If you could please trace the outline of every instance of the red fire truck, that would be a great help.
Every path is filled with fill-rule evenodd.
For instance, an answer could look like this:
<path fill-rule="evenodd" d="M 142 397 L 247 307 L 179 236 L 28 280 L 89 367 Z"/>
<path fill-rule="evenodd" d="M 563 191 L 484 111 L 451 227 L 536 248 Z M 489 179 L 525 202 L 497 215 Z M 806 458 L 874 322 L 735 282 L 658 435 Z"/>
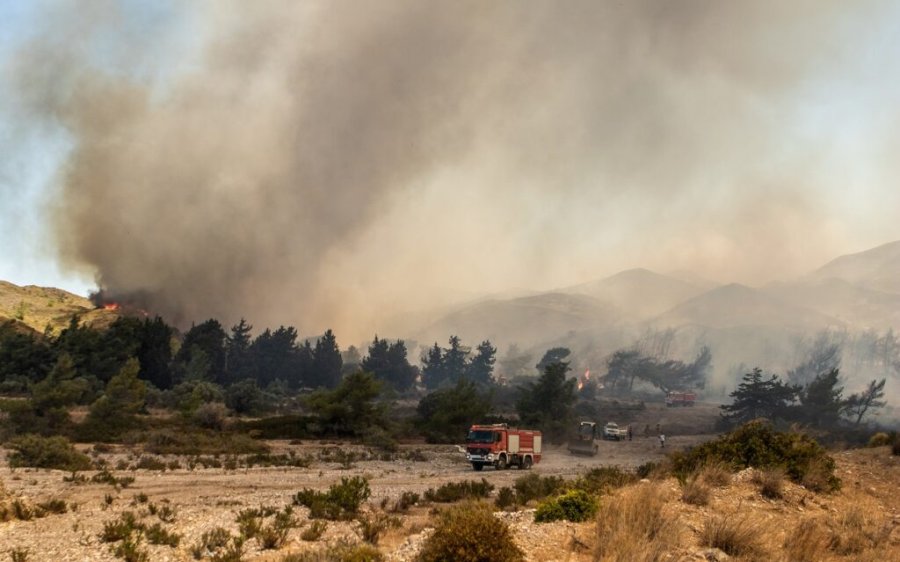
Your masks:
<path fill-rule="evenodd" d="M 487 465 L 491 465 L 499 469 L 505 469 L 515 465 L 520 469 L 528 469 L 541 459 L 542 436 L 540 431 L 509 428 L 507 424 L 492 424 L 490 425 L 473 425 L 469 430 L 466 441 L 466 458 L 476 471 L 480 471 Z"/>
<path fill-rule="evenodd" d="M 665 398 L 666 407 L 676 407 L 680 406 L 685 407 L 693 406 L 696 399 L 696 394 L 692 392 L 682 391 L 670 391 Z"/>

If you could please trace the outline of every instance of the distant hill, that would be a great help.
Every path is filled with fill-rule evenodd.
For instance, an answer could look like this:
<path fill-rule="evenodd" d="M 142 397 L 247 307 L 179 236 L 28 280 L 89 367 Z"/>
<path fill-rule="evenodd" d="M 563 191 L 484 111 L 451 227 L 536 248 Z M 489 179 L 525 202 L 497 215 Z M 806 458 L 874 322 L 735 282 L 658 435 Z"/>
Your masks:
<path fill-rule="evenodd" d="M 762 291 L 739 284 L 730 284 L 712 290 L 689 300 L 675 307 L 657 318 L 656 323 L 665 326 L 676 326 L 689 325 L 713 328 L 731 328 L 739 326 L 788 327 L 819 329 L 829 326 L 841 326 L 843 322 L 811 309 L 795 305 L 766 294 Z"/>
<path fill-rule="evenodd" d="M 587 295 L 614 306 L 633 320 L 640 320 L 656 316 L 677 305 L 704 292 L 703 288 L 685 281 L 653 272 L 642 268 L 637 268 L 624 271 L 603 279 L 574 286 L 561 290 L 568 293 Z"/>
<path fill-rule="evenodd" d="M 91 324 L 102 324 L 117 316 L 114 311 L 96 310 L 93 304 L 88 299 L 60 289 L 28 285 L 23 287 L 4 281 L 0 281 L 0 321 L 13 318 L 19 324 L 43 334 L 49 326 L 50 331 L 56 333 L 68 325 L 72 317 L 77 315 L 84 322 Z"/>
<path fill-rule="evenodd" d="M 621 313 L 614 307 L 585 295 L 576 295 L 556 292 L 505 300 L 492 300 L 476 303 L 442 317 L 415 336 L 421 344 L 428 345 L 436 341 L 443 345 L 451 334 L 459 334 L 467 345 L 475 345 L 486 338 L 498 345 L 514 342 L 526 347 L 573 332 L 617 322 Z"/>
<path fill-rule="evenodd" d="M 819 280 L 833 278 L 841 279 L 859 287 L 883 292 L 900 294 L 900 241 L 895 241 L 861 252 L 838 257 L 812 273 L 809 278 Z"/>
<path fill-rule="evenodd" d="M 845 323 L 854 328 L 883 330 L 892 327 L 900 327 L 900 294 L 880 291 L 854 285 L 843 279 L 833 277 L 821 278 L 812 277 L 793 282 L 773 284 L 762 289 L 766 294 L 792 304 L 816 310 Z"/>

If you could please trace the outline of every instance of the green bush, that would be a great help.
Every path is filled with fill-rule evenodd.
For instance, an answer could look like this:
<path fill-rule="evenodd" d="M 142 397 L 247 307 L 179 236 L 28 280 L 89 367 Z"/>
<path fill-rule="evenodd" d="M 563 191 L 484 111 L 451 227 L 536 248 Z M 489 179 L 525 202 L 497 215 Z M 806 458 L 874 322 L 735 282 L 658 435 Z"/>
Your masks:
<path fill-rule="evenodd" d="M 573 489 L 553 499 L 546 500 L 539 505 L 534 515 L 535 522 L 548 522 L 560 520 L 566 520 L 574 522 L 580 522 L 588 520 L 596 514 L 598 507 L 598 502 L 593 496 L 581 489 Z"/>
<path fill-rule="evenodd" d="M 511 487 L 504 486 L 499 489 L 497 497 L 495 500 L 495 505 L 501 509 L 506 509 L 516 505 L 516 496 L 514 491 Z"/>
<path fill-rule="evenodd" d="M 429 501 L 443 503 L 447 503 L 459 501 L 463 499 L 487 498 L 491 492 L 495 487 L 482 477 L 481 482 L 473 481 L 449 482 L 436 489 L 430 488 L 424 493 L 424 498 Z"/>
<path fill-rule="evenodd" d="M 467 502 L 447 509 L 440 514 L 433 534 L 425 541 L 416 562 L 443 562 L 451 560 L 455 562 L 520 562 L 524 560 L 524 555 L 513 540 L 512 532 L 506 524 L 494 516 L 489 505 L 482 503 Z"/>
<path fill-rule="evenodd" d="M 608 493 L 612 490 L 623 487 L 636 481 L 637 477 L 630 473 L 626 472 L 615 466 L 593 468 L 579 478 L 574 482 L 574 487 L 595 494 L 599 494 Z"/>
<path fill-rule="evenodd" d="M 359 476 L 349 477 L 342 477 L 340 484 L 333 484 L 327 492 L 319 492 L 309 489 L 305 489 L 295 494 L 293 501 L 295 505 L 301 505 L 310 509 L 310 517 L 316 519 L 343 520 L 349 520 L 354 518 L 358 512 L 361 505 L 370 495 L 371 491 L 367 479 Z"/>
<path fill-rule="evenodd" d="M 544 477 L 532 472 L 515 480 L 514 486 L 517 502 L 523 506 L 532 500 L 541 500 L 547 497 L 559 493 L 565 486 L 565 480 L 559 476 L 548 476 Z"/>
<path fill-rule="evenodd" d="M 14 467 L 31 467 L 65 470 L 71 472 L 90 469 L 92 465 L 90 458 L 76 450 L 66 438 L 60 436 L 46 437 L 30 434 L 13 440 L 7 446 L 15 451 L 9 455 L 9 466 Z"/>
<path fill-rule="evenodd" d="M 800 484 L 811 483 L 816 491 L 837 491 L 840 487 L 840 481 L 834 474 L 835 463 L 822 446 L 809 436 L 799 433 L 787 433 L 774 430 L 770 424 L 764 421 L 752 421 L 717 439 L 693 448 L 686 452 L 676 452 L 671 455 L 674 474 L 683 482 L 693 473 L 706 464 L 720 462 L 735 470 L 751 467 L 762 469 L 781 467 L 792 481 Z"/>

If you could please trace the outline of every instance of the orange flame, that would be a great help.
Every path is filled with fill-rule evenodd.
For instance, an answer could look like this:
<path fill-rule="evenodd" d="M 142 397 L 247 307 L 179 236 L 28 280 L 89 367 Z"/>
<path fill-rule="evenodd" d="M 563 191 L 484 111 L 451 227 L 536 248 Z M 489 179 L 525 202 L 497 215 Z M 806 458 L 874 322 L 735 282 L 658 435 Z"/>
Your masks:
<path fill-rule="evenodd" d="M 104 310 L 117 311 L 121 306 L 117 303 L 107 303 L 103 306 Z"/>

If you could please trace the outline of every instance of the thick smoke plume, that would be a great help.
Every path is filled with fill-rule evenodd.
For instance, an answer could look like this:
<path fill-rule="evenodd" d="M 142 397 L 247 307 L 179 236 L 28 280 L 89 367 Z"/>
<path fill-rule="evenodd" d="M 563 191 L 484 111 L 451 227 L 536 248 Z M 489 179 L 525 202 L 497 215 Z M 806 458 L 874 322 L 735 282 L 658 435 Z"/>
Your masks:
<path fill-rule="evenodd" d="M 850 2 L 581 1 L 448 2 L 174 2 L 166 18 L 137 17 L 115 2 L 73 2 L 77 15 L 54 5 L 43 29 L 16 62 L 15 75 L 29 114 L 65 128 L 73 147 L 61 174 L 56 222 L 61 253 L 69 265 L 96 270 L 98 285 L 112 298 L 138 298 L 140 306 L 182 323 L 214 316 L 228 322 L 243 314 L 259 325 L 292 324 L 311 334 L 330 326 L 348 338 L 372 336 L 395 313 L 439 304 L 469 293 L 570 283 L 626 267 L 689 268 L 717 278 L 757 281 L 783 266 L 792 272 L 832 253 L 845 240 L 819 201 L 816 167 L 825 147 L 800 141 L 791 124 L 798 95 L 825 65 L 844 65 L 861 20 L 878 12 Z"/>

